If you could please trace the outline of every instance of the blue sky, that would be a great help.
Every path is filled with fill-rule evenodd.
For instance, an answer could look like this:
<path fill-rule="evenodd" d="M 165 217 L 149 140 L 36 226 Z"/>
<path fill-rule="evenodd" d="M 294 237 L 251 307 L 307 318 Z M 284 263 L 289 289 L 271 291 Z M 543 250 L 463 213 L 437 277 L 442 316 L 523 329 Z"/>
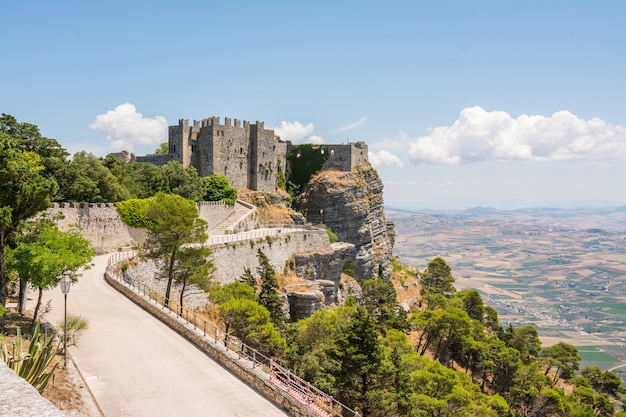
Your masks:
<path fill-rule="evenodd" d="M 606 1 L 314 1 L 215 2 L 207 1 L 27 1 L 2 3 L 0 17 L 0 111 L 37 125 L 45 136 L 56 138 L 70 152 L 86 150 L 100 156 L 127 148 L 139 154 L 151 153 L 166 137 L 166 126 L 184 118 L 192 120 L 215 116 L 262 122 L 293 142 L 341 143 L 362 140 L 369 144 L 370 158 L 385 183 L 385 204 L 396 207 L 431 208 L 488 205 L 497 207 L 554 205 L 596 200 L 626 204 L 626 1 Z"/>

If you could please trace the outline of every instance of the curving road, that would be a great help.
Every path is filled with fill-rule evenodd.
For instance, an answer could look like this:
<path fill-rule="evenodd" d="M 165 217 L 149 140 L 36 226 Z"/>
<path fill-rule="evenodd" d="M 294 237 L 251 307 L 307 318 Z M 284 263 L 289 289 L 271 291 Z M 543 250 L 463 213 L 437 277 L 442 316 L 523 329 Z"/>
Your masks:
<path fill-rule="evenodd" d="M 68 296 L 68 314 L 77 314 L 89 320 L 89 329 L 83 334 L 78 347 L 71 347 L 69 351 L 106 417 L 133 417 L 210 416 L 214 417 L 255 416 L 289 416 L 169 328 L 123 296 L 105 282 L 103 276 L 109 255 L 102 255 L 95 258 L 95 266 L 84 273 L 77 284 L 73 285 Z M 63 296 L 59 287 L 44 295 L 44 304 L 50 298 L 53 308 L 46 318 L 52 323 L 63 322 Z"/>

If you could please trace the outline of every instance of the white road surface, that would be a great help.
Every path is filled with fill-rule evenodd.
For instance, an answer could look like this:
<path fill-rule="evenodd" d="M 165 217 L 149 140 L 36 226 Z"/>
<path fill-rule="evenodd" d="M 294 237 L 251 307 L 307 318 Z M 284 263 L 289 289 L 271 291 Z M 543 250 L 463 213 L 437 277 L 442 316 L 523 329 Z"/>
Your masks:
<path fill-rule="evenodd" d="M 285 416 L 289 415 L 256 392 L 180 336 L 108 285 L 102 278 L 109 255 L 102 255 L 95 258 L 95 267 L 83 273 L 78 283 L 73 285 L 68 296 L 68 314 L 80 315 L 89 321 L 89 328 L 80 339 L 78 347 L 71 347 L 69 351 L 83 375 L 106 417 L 170 417 L 179 416 L 244 417 Z M 58 287 L 44 295 L 44 303 L 52 299 L 52 310 L 45 318 L 52 323 L 63 322 L 63 295 Z"/>

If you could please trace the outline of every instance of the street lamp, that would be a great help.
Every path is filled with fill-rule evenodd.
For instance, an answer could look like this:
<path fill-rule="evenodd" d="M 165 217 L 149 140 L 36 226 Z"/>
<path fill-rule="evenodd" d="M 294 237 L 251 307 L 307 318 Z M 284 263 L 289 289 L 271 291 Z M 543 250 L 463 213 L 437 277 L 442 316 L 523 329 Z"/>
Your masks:
<path fill-rule="evenodd" d="M 64 367 L 67 368 L 67 294 L 69 293 L 72 282 L 70 276 L 64 274 L 60 281 L 61 290 L 64 295 L 64 335 L 63 339 L 64 343 Z"/>

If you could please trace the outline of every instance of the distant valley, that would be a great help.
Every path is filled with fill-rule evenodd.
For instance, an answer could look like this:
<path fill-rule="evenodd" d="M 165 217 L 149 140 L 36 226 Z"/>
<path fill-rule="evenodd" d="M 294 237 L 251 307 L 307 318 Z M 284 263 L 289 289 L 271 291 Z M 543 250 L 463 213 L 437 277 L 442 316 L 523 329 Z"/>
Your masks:
<path fill-rule="evenodd" d="M 545 346 L 561 340 L 577 346 L 583 357 L 584 365 L 609 369 L 626 364 L 626 207 L 605 209 L 531 209 L 504 211 L 486 208 L 478 208 L 457 212 L 413 212 L 386 208 L 387 219 L 394 221 L 397 233 L 394 252 L 402 262 L 423 270 L 434 257 L 441 256 L 451 266 L 457 290 L 476 289 L 481 293 L 485 303 L 497 309 L 502 323 L 512 322 L 516 326 L 531 324 L 537 327 Z"/>

